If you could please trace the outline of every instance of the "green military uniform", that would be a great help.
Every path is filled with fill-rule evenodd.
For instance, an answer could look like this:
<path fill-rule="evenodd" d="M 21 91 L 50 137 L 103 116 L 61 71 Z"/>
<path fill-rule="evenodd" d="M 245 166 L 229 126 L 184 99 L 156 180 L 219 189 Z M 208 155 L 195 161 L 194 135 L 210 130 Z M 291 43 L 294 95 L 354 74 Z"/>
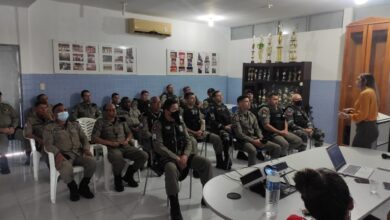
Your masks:
<path fill-rule="evenodd" d="M 165 92 L 160 95 L 160 101 L 162 106 L 167 99 L 172 99 L 177 100 L 180 104 L 179 99 L 176 95 Z"/>
<path fill-rule="evenodd" d="M 314 128 L 313 124 L 310 119 L 310 118 L 306 112 L 300 107 L 295 105 L 290 105 L 286 108 L 285 113 L 285 114 L 288 124 L 289 130 L 290 130 L 295 134 L 301 138 L 304 142 L 308 142 L 307 141 L 309 134 L 304 130 L 308 128 L 313 130 L 313 133 L 311 137 L 314 139 L 314 143 L 317 147 L 322 145 L 323 143 L 324 134 L 323 131 L 317 128 Z"/>
<path fill-rule="evenodd" d="M 16 128 L 18 125 L 19 119 L 17 114 L 15 110 L 8 104 L 4 103 L 0 103 L 0 128 Z M 7 152 L 8 144 L 8 135 L 3 133 L 0 133 L 0 154 L 4 154 Z"/>
<path fill-rule="evenodd" d="M 182 122 L 178 123 L 169 121 L 163 116 L 153 124 L 152 132 L 153 140 L 153 146 L 157 154 L 161 155 L 161 163 L 164 169 L 165 175 L 165 186 L 167 195 L 172 196 L 177 195 L 179 191 L 179 185 L 178 181 L 182 174 L 180 169 L 176 162 L 181 155 L 185 155 L 189 156 L 187 163 L 187 167 L 197 171 L 199 173 L 201 181 L 203 185 L 210 179 L 212 178 L 212 169 L 211 162 L 206 158 L 196 155 L 190 155 L 192 150 L 190 139 L 185 124 Z"/>
<path fill-rule="evenodd" d="M 74 107 L 72 114 L 72 119 L 76 120 L 76 119 L 85 117 L 90 118 L 96 119 L 100 117 L 101 116 L 101 112 L 96 104 L 94 103 L 81 102 Z"/>
<path fill-rule="evenodd" d="M 270 124 L 275 128 L 279 130 L 284 130 L 286 121 L 283 111 L 281 107 L 272 108 L 272 107 L 267 105 L 263 105 L 259 107 L 258 117 L 259 123 L 263 129 L 263 133 L 266 138 L 281 146 L 281 155 L 284 156 L 288 154 L 288 149 L 295 149 L 304 150 L 305 146 L 301 138 L 294 134 L 290 132 L 285 136 L 280 135 L 267 130 L 264 128 L 266 124 Z"/>
<path fill-rule="evenodd" d="M 43 135 L 44 127 L 49 124 L 53 121 L 46 118 L 43 118 L 39 117 L 35 114 L 33 114 L 33 115 L 27 118 L 26 125 L 24 128 L 24 132 L 26 137 L 32 137 L 35 139 L 37 150 L 41 152 L 44 152 L 42 146 L 43 148 Z"/>
<path fill-rule="evenodd" d="M 91 157 L 87 157 L 83 155 L 83 151 L 89 151 L 90 147 L 89 142 L 87 137 L 82 130 L 79 124 L 75 122 L 67 121 L 63 126 L 57 123 L 51 123 L 44 127 L 43 136 L 43 140 L 45 148 L 48 152 L 52 152 L 56 157 L 59 152 L 66 158 L 62 163 L 60 169 L 58 170 L 61 176 L 65 183 L 71 183 L 73 180 L 73 166 L 82 166 L 84 169 L 84 178 L 91 178 L 95 171 L 96 167 L 96 161 Z"/>
<path fill-rule="evenodd" d="M 233 130 L 239 144 L 243 148 L 240 149 L 248 153 L 248 166 L 252 166 L 252 165 L 256 164 L 256 152 L 257 154 L 256 148 L 251 142 L 256 139 L 263 140 L 263 136 L 262 136 L 260 128 L 259 128 L 256 116 L 250 111 L 246 111 L 238 110 L 233 117 Z M 263 149 L 268 151 L 272 158 L 278 158 L 280 155 L 281 148 L 278 144 L 268 141 L 262 145 L 259 149 Z"/>
<path fill-rule="evenodd" d="M 48 109 L 47 108 L 48 113 L 52 119 L 54 119 L 54 115 L 52 111 L 53 105 L 52 105 L 48 103 L 47 105 Z M 35 114 L 34 108 L 34 107 L 30 109 L 27 113 L 27 118 L 34 116 L 35 116 L 36 112 Z"/>
<path fill-rule="evenodd" d="M 108 146 L 108 159 L 111 163 L 113 167 L 113 172 L 115 176 L 120 176 L 125 165 L 125 161 L 124 158 L 134 161 L 133 167 L 134 171 L 140 169 L 144 164 L 148 157 L 147 153 L 142 151 L 138 149 L 134 146 L 134 140 L 132 139 L 129 144 L 120 147 Z M 120 142 L 125 140 L 131 132 L 126 123 L 126 121 L 120 120 L 117 116 L 113 122 L 103 118 L 99 118 L 95 123 L 92 133 L 92 140 L 98 137 L 107 140 L 115 142 Z"/>

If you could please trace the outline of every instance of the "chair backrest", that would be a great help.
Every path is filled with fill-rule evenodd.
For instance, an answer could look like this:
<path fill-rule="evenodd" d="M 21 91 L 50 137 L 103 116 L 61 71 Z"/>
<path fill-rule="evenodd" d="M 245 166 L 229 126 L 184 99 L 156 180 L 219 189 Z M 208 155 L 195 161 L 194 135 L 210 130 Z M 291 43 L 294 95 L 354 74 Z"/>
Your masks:
<path fill-rule="evenodd" d="M 90 118 L 83 117 L 85 118 L 81 118 L 77 119 L 82 129 L 87 137 L 89 141 L 91 141 L 91 137 L 93 128 L 96 121 L 96 119 Z"/>

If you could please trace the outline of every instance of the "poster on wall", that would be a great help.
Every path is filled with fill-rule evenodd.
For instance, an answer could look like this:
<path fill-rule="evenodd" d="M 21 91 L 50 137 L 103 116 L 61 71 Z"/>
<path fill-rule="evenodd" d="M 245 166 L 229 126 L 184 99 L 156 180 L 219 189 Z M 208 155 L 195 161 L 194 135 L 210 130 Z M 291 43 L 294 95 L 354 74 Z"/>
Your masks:
<path fill-rule="evenodd" d="M 98 45 L 93 43 L 85 43 L 71 42 L 57 41 L 53 40 L 54 67 L 54 71 L 57 73 L 84 73 L 91 72 L 93 73 L 98 72 L 98 60 L 96 59 L 98 55 Z"/>
<path fill-rule="evenodd" d="M 100 48 L 101 53 L 100 55 L 101 59 L 100 62 L 101 68 L 101 72 L 114 73 L 125 73 L 134 74 L 136 71 L 136 51 L 134 47 L 126 46 L 105 45 L 101 45 Z"/>
<path fill-rule="evenodd" d="M 213 52 L 201 52 L 178 50 L 171 50 L 167 49 L 167 74 L 172 75 L 215 75 L 219 74 L 218 69 L 218 58 L 217 53 Z"/>

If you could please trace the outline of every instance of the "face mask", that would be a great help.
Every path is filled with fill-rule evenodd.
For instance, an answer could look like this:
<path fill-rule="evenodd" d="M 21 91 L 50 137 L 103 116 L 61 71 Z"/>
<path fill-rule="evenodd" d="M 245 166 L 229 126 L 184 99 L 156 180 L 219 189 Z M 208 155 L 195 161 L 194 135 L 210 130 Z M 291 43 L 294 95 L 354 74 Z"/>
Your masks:
<path fill-rule="evenodd" d="M 66 111 L 58 113 L 57 117 L 58 119 L 59 120 L 64 122 L 68 119 L 69 115 L 70 114 Z"/>
<path fill-rule="evenodd" d="M 298 101 L 294 101 L 294 105 L 299 106 L 299 107 L 302 106 L 303 102 L 302 104 L 302 100 Z"/>
<path fill-rule="evenodd" d="M 171 116 L 177 123 L 181 123 L 180 119 L 180 115 L 179 111 L 174 111 L 176 112 L 171 112 Z"/>

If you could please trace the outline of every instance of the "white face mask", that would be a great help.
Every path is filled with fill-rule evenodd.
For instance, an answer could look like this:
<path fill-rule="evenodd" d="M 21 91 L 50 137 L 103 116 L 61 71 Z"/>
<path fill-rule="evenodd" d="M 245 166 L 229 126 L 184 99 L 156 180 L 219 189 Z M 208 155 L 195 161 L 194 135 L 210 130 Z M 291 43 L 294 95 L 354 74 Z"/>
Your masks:
<path fill-rule="evenodd" d="M 61 112 L 57 114 L 58 121 L 59 120 L 65 122 L 68 118 L 69 117 L 69 113 L 66 111 L 62 112 Z"/>

